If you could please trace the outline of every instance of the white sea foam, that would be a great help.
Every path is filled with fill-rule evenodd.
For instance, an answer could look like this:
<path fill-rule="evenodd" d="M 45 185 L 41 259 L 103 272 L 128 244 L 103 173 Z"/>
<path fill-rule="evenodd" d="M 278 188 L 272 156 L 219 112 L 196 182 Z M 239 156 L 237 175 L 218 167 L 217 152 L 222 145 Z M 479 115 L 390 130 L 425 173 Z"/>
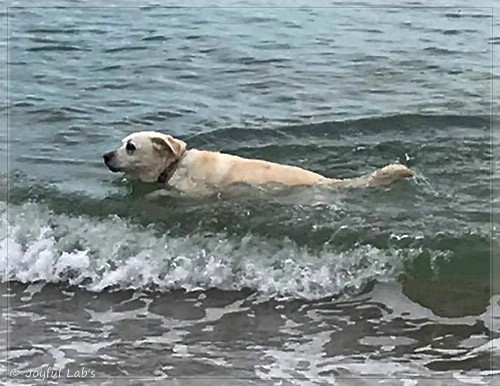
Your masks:
<path fill-rule="evenodd" d="M 65 282 L 95 291 L 111 287 L 124 288 L 184 289 L 189 290 L 210 288 L 231 289 L 251 288 L 269 296 L 286 296 L 306 298 L 314 298 L 338 293 L 347 289 L 358 289 L 373 278 L 383 279 L 393 277 L 408 252 L 403 250 L 382 250 L 369 246 L 359 246 L 351 250 L 340 253 L 331 251 L 326 247 L 318 253 L 313 253 L 289 240 L 270 240 L 260 236 L 249 234 L 242 238 L 230 237 L 224 234 L 194 234 L 183 237 L 157 235 L 153 229 L 137 226 L 117 217 L 99 219 L 82 216 L 74 217 L 54 213 L 37 203 L 26 203 L 19 206 L 11 206 L 8 215 L 5 203 L 0 209 L 0 277 L 1 281 L 14 280 L 29 283 L 40 281 L 56 283 Z"/>

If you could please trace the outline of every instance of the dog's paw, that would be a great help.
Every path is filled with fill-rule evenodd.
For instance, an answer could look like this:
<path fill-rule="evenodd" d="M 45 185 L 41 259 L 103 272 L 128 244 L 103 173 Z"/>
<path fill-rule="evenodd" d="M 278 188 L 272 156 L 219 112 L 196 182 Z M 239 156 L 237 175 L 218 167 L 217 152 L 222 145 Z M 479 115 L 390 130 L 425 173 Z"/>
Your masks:
<path fill-rule="evenodd" d="M 414 173 L 407 167 L 401 164 L 389 164 L 378 170 L 373 173 L 371 177 L 370 185 L 375 186 L 386 186 L 406 178 L 413 177 Z"/>

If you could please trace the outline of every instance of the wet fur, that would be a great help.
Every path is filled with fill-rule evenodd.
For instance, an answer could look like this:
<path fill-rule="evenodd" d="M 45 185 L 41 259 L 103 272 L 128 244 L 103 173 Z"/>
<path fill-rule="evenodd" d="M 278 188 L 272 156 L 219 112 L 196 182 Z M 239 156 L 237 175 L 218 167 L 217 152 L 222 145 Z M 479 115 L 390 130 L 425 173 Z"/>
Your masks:
<path fill-rule="evenodd" d="M 285 165 L 257 159 L 249 159 L 224 153 L 192 149 L 186 151 L 186 143 L 169 135 L 151 131 L 135 132 L 123 139 L 121 147 L 104 155 L 106 165 L 113 171 L 122 172 L 146 182 L 155 182 L 161 173 L 173 162 L 178 161 L 175 171 L 167 184 L 184 193 L 218 192 L 223 191 L 235 184 L 242 183 L 254 186 L 262 186 L 270 184 L 289 186 L 303 186 L 326 185 L 336 187 L 355 187 L 386 186 L 408 177 L 413 176 L 413 172 L 405 166 L 400 164 L 390 164 L 368 175 L 344 179 L 336 179 L 328 178 L 317 173 L 294 166 Z M 134 152 L 127 151 L 127 144 L 132 144 L 135 148 Z"/>

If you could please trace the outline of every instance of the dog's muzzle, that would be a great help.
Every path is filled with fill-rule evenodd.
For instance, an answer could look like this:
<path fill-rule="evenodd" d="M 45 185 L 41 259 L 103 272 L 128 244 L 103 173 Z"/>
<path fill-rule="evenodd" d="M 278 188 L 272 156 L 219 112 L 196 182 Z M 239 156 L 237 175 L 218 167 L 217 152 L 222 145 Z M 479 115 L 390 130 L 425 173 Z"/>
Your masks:
<path fill-rule="evenodd" d="M 115 158 L 116 153 L 114 151 L 103 154 L 103 157 L 105 165 L 113 172 L 119 172 L 120 170 L 115 164 L 116 156 Z"/>

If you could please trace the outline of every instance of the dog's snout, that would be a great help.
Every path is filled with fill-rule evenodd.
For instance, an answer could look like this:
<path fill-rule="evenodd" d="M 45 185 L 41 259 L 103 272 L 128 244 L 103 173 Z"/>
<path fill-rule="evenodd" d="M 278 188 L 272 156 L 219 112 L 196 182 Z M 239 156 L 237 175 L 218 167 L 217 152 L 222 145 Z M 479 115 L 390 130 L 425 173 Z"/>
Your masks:
<path fill-rule="evenodd" d="M 108 152 L 103 155 L 104 161 L 107 163 L 111 161 L 114 157 L 115 153 L 113 152 Z"/>
<path fill-rule="evenodd" d="M 116 151 L 113 151 L 103 154 L 103 157 L 105 165 L 113 172 L 119 172 L 120 168 L 118 167 L 117 162 Z"/>

